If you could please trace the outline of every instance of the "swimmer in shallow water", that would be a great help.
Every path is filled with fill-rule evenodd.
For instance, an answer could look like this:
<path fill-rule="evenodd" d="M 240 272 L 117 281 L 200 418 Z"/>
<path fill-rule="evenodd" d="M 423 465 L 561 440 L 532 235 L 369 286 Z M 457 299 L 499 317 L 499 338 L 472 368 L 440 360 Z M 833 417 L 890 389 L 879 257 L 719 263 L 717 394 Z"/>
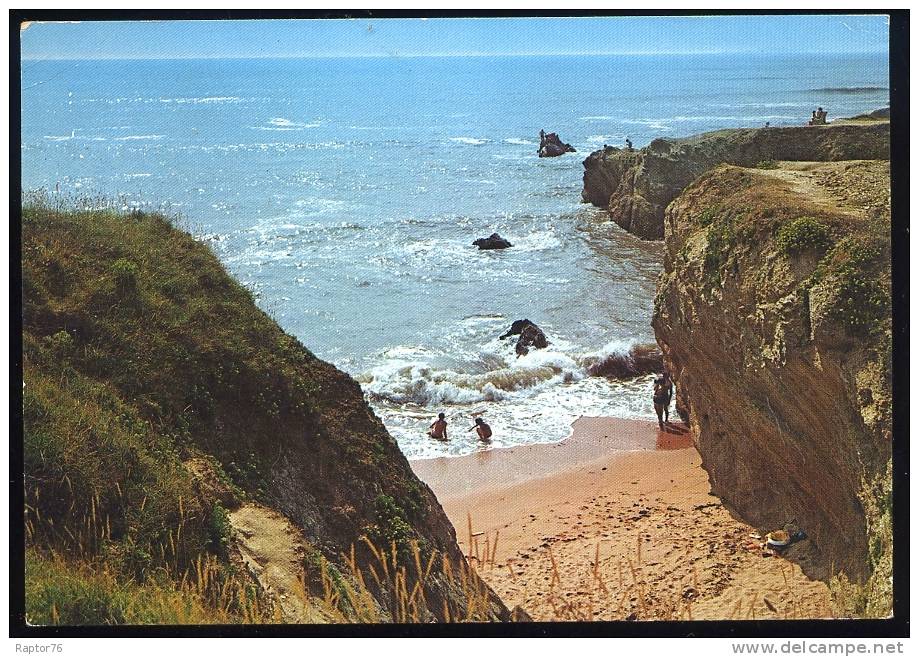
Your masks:
<path fill-rule="evenodd" d="M 447 424 L 444 413 L 439 413 L 438 418 L 430 427 L 428 433 L 429 437 L 442 441 L 448 441 L 447 430 Z"/>
<path fill-rule="evenodd" d="M 470 431 L 475 429 L 481 442 L 486 443 L 490 443 L 491 441 L 492 431 L 489 425 L 480 417 L 475 419 L 475 425 L 468 430 Z"/>

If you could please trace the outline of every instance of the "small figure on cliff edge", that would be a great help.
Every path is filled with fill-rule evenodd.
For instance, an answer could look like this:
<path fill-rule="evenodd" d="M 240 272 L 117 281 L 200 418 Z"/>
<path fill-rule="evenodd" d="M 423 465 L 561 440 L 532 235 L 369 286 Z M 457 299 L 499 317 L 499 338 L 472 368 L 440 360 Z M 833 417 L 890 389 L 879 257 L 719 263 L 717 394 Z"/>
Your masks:
<path fill-rule="evenodd" d="M 474 426 L 469 429 L 469 431 L 475 429 L 481 442 L 486 443 L 490 443 L 491 441 L 492 431 L 490 427 L 481 417 L 476 417 Z"/>
<path fill-rule="evenodd" d="M 811 120 L 809 121 L 809 125 L 826 125 L 827 121 L 826 121 L 828 112 L 823 109 L 822 107 L 818 107 L 817 110 L 813 111 Z"/>
<path fill-rule="evenodd" d="M 633 144 L 629 137 L 626 137 L 625 142 L 625 147 L 627 151 L 633 151 Z"/>
<path fill-rule="evenodd" d="M 445 419 L 445 414 L 441 412 L 438 416 L 438 419 L 431 425 L 428 433 L 429 437 L 433 438 L 437 440 L 446 441 L 448 440 L 447 431 L 447 423 Z"/>

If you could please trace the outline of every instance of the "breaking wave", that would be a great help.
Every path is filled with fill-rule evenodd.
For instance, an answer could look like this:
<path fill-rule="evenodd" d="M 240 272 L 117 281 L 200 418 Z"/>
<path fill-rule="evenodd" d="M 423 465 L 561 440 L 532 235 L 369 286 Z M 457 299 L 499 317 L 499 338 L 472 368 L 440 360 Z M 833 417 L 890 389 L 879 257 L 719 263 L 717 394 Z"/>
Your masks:
<path fill-rule="evenodd" d="M 357 377 L 368 397 L 374 401 L 430 407 L 446 404 L 472 404 L 532 396 L 550 387 L 574 382 L 590 376 L 618 379 L 626 379 L 661 371 L 661 353 L 656 346 L 625 341 L 615 341 L 594 352 L 574 356 L 552 347 L 541 350 L 532 350 L 525 357 L 515 358 L 512 351 L 513 342 L 508 340 L 506 353 L 492 352 L 480 353 L 477 361 L 458 366 L 438 368 L 424 359 L 413 362 L 402 359 L 395 359 L 373 368 Z M 412 354 L 412 348 L 404 347 L 398 352 L 402 355 Z"/>

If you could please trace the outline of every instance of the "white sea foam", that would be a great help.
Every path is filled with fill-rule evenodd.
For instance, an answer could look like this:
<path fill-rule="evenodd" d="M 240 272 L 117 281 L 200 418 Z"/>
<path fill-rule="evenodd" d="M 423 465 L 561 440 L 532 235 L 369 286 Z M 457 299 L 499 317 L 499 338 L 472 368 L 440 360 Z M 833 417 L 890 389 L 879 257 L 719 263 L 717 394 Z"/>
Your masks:
<path fill-rule="evenodd" d="M 274 117 L 269 120 L 267 126 L 250 126 L 250 129 L 269 131 L 300 131 L 306 129 L 316 128 L 320 126 L 321 122 L 316 122 L 306 123 L 294 121 L 283 117 Z"/>
<path fill-rule="evenodd" d="M 534 231 L 514 239 L 507 237 L 518 251 L 541 251 L 558 247 L 562 244 L 555 231 L 551 229 L 543 231 Z"/>
<path fill-rule="evenodd" d="M 508 138 L 503 141 L 506 143 L 516 145 L 527 145 L 532 146 L 536 145 L 536 142 L 520 138 Z"/>
<path fill-rule="evenodd" d="M 127 135 L 129 136 L 115 137 L 113 141 L 137 141 L 150 140 L 152 141 L 164 139 L 164 135 Z"/>
<path fill-rule="evenodd" d="M 586 138 L 586 142 L 592 144 L 602 144 L 619 143 L 623 141 L 626 135 L 613 134 L 615 135 L 591 135 Z"/>
<path fill-rule="evenodd" d="M 654 130 L 667 131 L 673 129 L 665 123 L 664 120 L 658 119 L 643 119 L 622 119 L 621 122 L 627 124 L 645 126 Z"/>
<path fill-rule="evenodd" d="M 449 141 L 471 145 L 483 145 L 489 141 L 486 139 L 477 138 L 462 136 L 458 137 L 451 137 Z"/>
<path fill-rule="evenodd" d="M 242 102 L 242 98 L 235 96 L 208 96 L 206 97 L 190 97 L 168 98 L 158 98 L 159 102 L 164 103 L 173 103 L 184 104 L 188 103 L 195 104 L 222 103 L 237 103 Z"/>

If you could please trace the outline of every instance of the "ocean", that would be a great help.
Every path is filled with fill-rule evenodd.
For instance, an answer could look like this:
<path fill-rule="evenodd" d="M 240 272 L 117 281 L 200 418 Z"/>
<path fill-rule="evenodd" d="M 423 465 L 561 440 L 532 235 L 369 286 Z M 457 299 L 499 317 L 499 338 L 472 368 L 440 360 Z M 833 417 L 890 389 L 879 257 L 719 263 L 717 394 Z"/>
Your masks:
<path fill-rule="evenodd" d="M 24 61 L 22 67 L 22 187 L 65 197 L 104 197 L 122 207 L 166 211 L 212 249 L 269 314 L 317 355 L 353 375 L 408 458 L 466 454 L 481 448 L 467 430 L 480 412 L 495 430 L 493 446 L 562 440 L 580 414 L 653 419 L 649 377 L 616 382 L 588 375 L 587 365 L 654 340 L 650 322 L 662 251 L 660 243 L 643 242 L 610 223 L 602 210 L 580 203 L 582 159 L 605 144 L 621 146 L 627 137 L 639 148 L 657 137 L 679 137 L 727 127 L 803 124 L 818 105 L 828 110 L 831 121 L 888 105 L 887 59 L 878 55 L 762 55 L 433 57 L 368 59 Z M 546 332 L 551 346 L 517 359 L 511 341 L 497 338 L 519 317 L 534 321 Z M 579 152 L 545 160 L 536 156 L 540 129 L 557 133 Z M 448 415 L 452 440 L 442 444 L 425 437 L 427 427 L 441 410 Z M 515 245 L 510 250 L 479 252 L 470 243 L 497 231 Z"/>

